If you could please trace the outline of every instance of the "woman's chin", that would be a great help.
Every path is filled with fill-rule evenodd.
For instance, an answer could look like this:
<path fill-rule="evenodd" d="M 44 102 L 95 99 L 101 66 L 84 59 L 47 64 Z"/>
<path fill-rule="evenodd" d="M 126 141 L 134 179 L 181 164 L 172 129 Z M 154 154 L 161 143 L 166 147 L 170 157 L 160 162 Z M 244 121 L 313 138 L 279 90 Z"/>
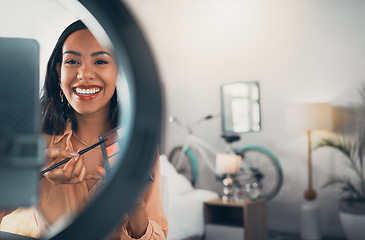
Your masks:
<path fill-rule="evenodd" d="M 96 103 L 92 104 L 79 104 L 72 108 L 80 115 L 86 116 L 90 115 L 103 113 L 108 114 L 109 110 L 110 109 L 106 106 L 108 105 L 102 106 L 101 106 Z"/>

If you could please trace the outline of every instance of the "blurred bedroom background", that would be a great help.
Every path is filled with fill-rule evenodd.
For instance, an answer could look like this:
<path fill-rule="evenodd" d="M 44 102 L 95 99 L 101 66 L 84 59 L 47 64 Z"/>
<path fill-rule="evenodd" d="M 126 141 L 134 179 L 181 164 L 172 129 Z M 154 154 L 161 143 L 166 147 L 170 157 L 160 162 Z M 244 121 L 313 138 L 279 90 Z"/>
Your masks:
<path fill-rule="evenodd" d="M 239 0 L 171 0 L 125 0 L 139 22 L 151 46 L 159 72 L 164 93 L 165 120 L 160 153 L 168 155 L 173 147 L 183 142 L 186 133 L 176 126 L 168 123 L 168 116 L 176 116 L 184 122 L 193 125 L 196 121 L 209 114 L 221 114 L 220 88 L 223 84 L 242 81 L 256 81 L 260 83 L 261 132 L 241 134 L 241 139 L 236 145 L 260 145 L 272 151 L 281 162 L 284 176 L 284 181 L 280 192 L 273 200 L 267 203 L 267 229 L 295 233 L 300 233 L 300 216 L 301 206 L 305 201 L 303 193 L 307 187 L 307 138 L 305 134 L 299 135 L 290 134 L 287 130 L 285 115 L 287 107 L 294 104 L 322 102 L 330 103 L 333 109 L 334 131 L 355 138 L 359 129 L 351 108 L 361 100 L 358 90 L 365 82 L 365 1 L 317 0 L 298 1 L 282 0 L 271 1 L 265 0 L 253 1 Z M 11 36 L 14 29 L 24 26 L 21 31 L 16 31 L 17 37 L 34 37 L 41 43 L 41 78 L 44 77 L 45 63 L 60 32 L 76 18 L 67 9 L 49 1 L 1 1 L 0 16 L 1 21 L 0 36 Z M 343 237 L 344 233 L 338 214 L 338 191 L 333 187 L 321 188 L 328 176 L 333 173 L 353 174 L 345 166 L 342 155 L 330 149 L 319 149 L 312 152 L 313 170 L 313 187 L 317 193 L 316 203 L 320 209 L 320 221 L 322 234 L 328 236 Z M 221 119 L 217 118 L 199 125 L 195 133 L 217 149 L 224 150 L 221 137 Z M 207 168 L 204 164 L 199 163 L 199 178 L 195 187 L 221 193 L 222 185 Z M 313 133 L 312 139 L 315 143 L 324 133 Z M 5 20 L 10 16 L 19 22 Z M 5 11 L 6 7 L 12 8 L 15 12 Z M 20 19 L 23 14 L 33 18 Z M 27 27 L 33 25 L 39 29 Z"/>
<path fill-rule="evenodd" d="M 300 207 L 304 202 L 303 192 L 307 187 L 307 135 L 291 135 L 287 130 L 285 115 L 286 108 L 294 104 L 318 102 L 327 102 L 332 105 L 334 118 L 334 131 L 355 137 L 358 130 L 350 109 L 361 100 L 358 90 L 365 80 L 365 47 L 363 43 L 365 39 L 364 11 L 365 3 L 360 1 L 231 1 L 127 1 L 138 17 L 150 41 L 156 57 L 165 91 L 166 116 L 177 116 L 186 123 L 191 125 L 205 115 L 220 113 L 220 88 L 222 84 L 240 81 L 256 81 L 260 82 L 262 130 L 258 133 L 242 134 L 240 144 L 257 144 L 270 149 L 279 159 L 283 167 L 284 181 L 281 191 L 276 198 L 267 204 L 267 221 L 269 229 L 273 229 L 294 232 L 300 232 Z M 323 234 L 331 236 L 344 236 L 338 215 L 338 194 L 335 188 L 321 188 L 330 173 L 348 171 L 341 155 L 330 149 L 320 149 L 313 152 L 313 185 L 317 192 L 316 202 L 321 210 L 321 225 Z M 216 147 L 222 149 L 221 130 L 221 123 L 218 118 L 202 124 L 196 129 L 195 133 Z M 169 153 L 173 146 L 183 142 L 185 135 L 176 125 L 166 124 L 164 136 L 163 153 Z M 209 170 L 202 164 L 200 170 L 202 174 L 196 186 L 216 191 L 221 191 Z M 314 133 L 312 137 L 314 142 L 322 135 Z"/>

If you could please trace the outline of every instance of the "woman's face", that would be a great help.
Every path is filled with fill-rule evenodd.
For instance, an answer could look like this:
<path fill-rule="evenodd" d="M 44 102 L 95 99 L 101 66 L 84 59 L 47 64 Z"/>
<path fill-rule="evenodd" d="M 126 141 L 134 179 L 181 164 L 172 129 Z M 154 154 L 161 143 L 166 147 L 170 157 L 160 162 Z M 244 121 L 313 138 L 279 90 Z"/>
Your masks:
<path fill-rule="evenodd" d="M 109 51 L 101 46 L 94 37 L 89 30 L 84 29 L 72 33 L 66 40 L 62 49 L 62 63 L 56 67 L 60 78 L 61 87 L 69 103 L 77 113 L 84 115 L 88 114 L 109 112 L 109 102 L 113 95 L 115 90 L 117 73 L 117 67 L 114 59 Z"/>

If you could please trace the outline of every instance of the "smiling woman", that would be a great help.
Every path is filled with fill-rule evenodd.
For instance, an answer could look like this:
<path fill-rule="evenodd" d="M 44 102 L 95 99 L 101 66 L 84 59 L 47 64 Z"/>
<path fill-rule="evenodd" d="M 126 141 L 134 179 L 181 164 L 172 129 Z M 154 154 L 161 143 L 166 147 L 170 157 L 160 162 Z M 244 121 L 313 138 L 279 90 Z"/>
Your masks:
<path fill-rule="evenodd" d="M 45 134 L 47 150 L 46 157 L 46 168 L 54 165 L 66 158 L 73 158 L 65 164 L 44 174 L 45 178 L 41 179 L 41 187 L 40 198 L 36 213 L 38 223 L 41 233 L 46 233 L 56 223 L 66 217 L 73 216 L 82 210 L 90 197 L 100 188 L 104 172 L 103 158 L 101 153 L 96 147 L 83 155 L 77 153 L 81 149 L 89 146 L 98 141 L 99 137 L 117 127 L 118 108 L 116 90 L 117 66 L 112 53 L 107 49 L 101 46 L 92 34 L 81 21 L 77 21 L 72 24 L 62 33 L 50 58 L 48 65 L 42 100 L 43 118 L 43 130 Z M 117 239 L 146 238 L 166 239 L 167 231 L 167 221 L 163 211 L 160 190 L 160 181 L 158 160 L 153 171 L 155 181 L 148 188 L 145 195 L 140 197 L 135 206 L 121 224 L 112 237 Z"/>
<path fill-rule="evenodd" d="M 164 219 L 164 214 L 158 216 L 160 207 L 144 201 L 139 201 L 135 213 L 146 213 L 148 222 L 135 220 L 144 214 L 132 214 L 131 207 L 136 202 L 137 196 L 145 185 L 145 178 L 154 165 L 157 152 L 156 144 L 160 136 L 161 118 L 161 93 L 157 74 L 151 53 L 141 31 L 127 8 L 119 0 L 99 1 L 58 1 L 36 0 L 16 0 L 5 2 L 0 10 L 1 36 L 36 38 L 40 44 L 40 85 L 43 85 L 46 61 L 62 29 L 71 22 L 81 18 L 101 44 L 101 48 L 89 53 L 88 57 L 98 57 L 103 58 L 87 66 L 86 73 L 91 71 L 89 67 L 104 66 L 108 53 L 117 67 L 118 93 L 119 103 L 114 89 L 112 97 L 106 106 L 87 106 L 86 102 L 100 104 L 104 88 L 101 82 L 93 84 L 79 84 L 70 89 L 70 86 L 62 85 L 62 93 L 61 88 L 62 67 L 64 52 L 60 45 L 60 61 L 48 64 L 53 66 L 52 72 L 47 74 L 47 78 L 57 79 L 49 87 L 49 100 L 53 103 L 43 110 L 44 117 L 53 119 L 43 126 L 43 132 L 46 137 L 48 147 L 47 155 L 52 157 L 51 140 L 55 139 L 54 145 L 62 145 L 64 140 L 72 146 L 73 151 L 78 150 L 77 146 L 93 144 L 85 133 L 85 122 L 88 127 L 95 117 L 100 120 L 102 115 L 106 120 L 94 130 L 99 131 L 101 127 L 110 129 L 114 124 L 124 128 L 123 139 L 117 141 L 120 143 L 119 154 L 114 164 L 114 168 L 103 187 L 99 188 L 101 181 L 99 173 L 95 167 L 87 168 L 88 163 L 99 150 L 91 149 L 88 155 L 75 157 L 68 149 L 61 149 L 71 156 L 72 161 L 48 172 L 40 183 L 49 181 L 56 188 L 61 188 L 70 189 L 75 186 L 84 186 L 89 193 L 79 207 L 73 205 L 63 213 L 58 209 L 67 206 L 67 199 L 53 210 L 55 216 L 58 210 L 61 217 L 55 217 L 57 222 L 71 215 L 71 221 L 66 221 L 45 237 L 55 239 L 72 239 L 79 238 L 82 232 L 84 239 L 104 239 L 105 235 L 118 226 L 123 227 L 119 221 L 124 216 L 129 225 L 122 229 L 128 237 L 135 234 L 134 227 L 138 223 L 143 223 L 136 227 L 146 227 L 144 236 L 148 237 L 152 229 L 158 229 L 157 225 L 162 226 L 164 232 L 167 225 L 153 220 Z M 158 199 L 160 189 L 152 187 L 160 184 L 159 174 L 155 174 L 153 181 L 143 199 Z M 43 226 L 49 230 L 53 222 L 43 216 L 40 203 L 37 207 L 38 224 L 47 223 Z M 59 177 L 64 173 L 71 175 L 69 183 Z M 76 57 L 86 57 L 80 49 L 69 49 L 81 55 Z M 28 72 L 18 66 L 17 70 L 28 74 L 27 80 L 30 81 Z M 86 96 L 96 95 L 94 100 L 84 100 Z M 80 112 L 74 110 L 81 101 Z M 110 108 L 106 117 L 104 114 L 108 104 Z M 46 86 L 40 94 L 45 98 Z M 70 102 L 66 99 L 66 90 L 70 95 Z M 0 218 L 9 212 L 5 211 L 0 213 Z M 96 173 L 87 181 L 90 172 Z M 76 104 L 70 104 L 73 96 Z M 152 172 L 158 172 L 157 164 Z M 77 207 L 77 215 L 71 211 Z M 84 194 L 76 189 L 73 193 Z M 96 75 L 94 79 L 105 79 Z M 10 182 L 10 188 L 17 190 Z M 89 132 L 93 136 L 94 127 Z M 82 58 L 81 67 L 85 66 Z M 49 199 L 45 200 L 55 206 Z M 79 170 L 79 178 L 75 178 Z M 118 105 L 121 110 L 118 115 Z M 70 11 L 63 11 L 64 7 Z M 59 62 L 59 71 L 56 70 Z M 40 179 L 37 173 L 36 180 Z M 78 184 L 83 178 L 84 182 Z M 81 114 L 86 109 L 86 114 Z M 43 167 L 49 167 L 52 163 Z M 34 95 L 39 97 L 38 92 Z"/>
<path fill-rule="evenodd" d="M 43 89 L 44 93 L 41 99 L 43 122 L 42 130 L 46 144 L 46 162 L 44 167 L 48 171 L 42 171 L 42 177 L 40 183 L 40 194 L 38 204 L 34 207 L 36 220 L 41 236 L 50 236 L 49 234 L 59 230 L 59 222 L 68 222 L 82 212 L 89 201 L 103 186 L 105 173 L 102 152 L 98 148 L 94 148 L 84 154 L 79 150 L 99 142 L 99 137 L 118 127 L 119 107 L 117 100 L 117 86 L 118 67 L 113 53 L 108 49 L 102 46 L 84 24 L 79 20 L 66 27 L 58 40 L 49 60 Z M 167 221 L 162 207 L 159 170 L 159 164 L 157 160 L 151 174 L 154 180 L 137 200 L 133 207 L 121 221 L 116 230 L 108 236 L 113 239 L 148 239 L 152 237 L 156 239 L 165 239 L 167 234 Z M 2 211 L 0 215 L 0 224 L 3 217 L 12 211 Z M 69 161 L 61 165 L 65 158 L 69 158 Z"/>

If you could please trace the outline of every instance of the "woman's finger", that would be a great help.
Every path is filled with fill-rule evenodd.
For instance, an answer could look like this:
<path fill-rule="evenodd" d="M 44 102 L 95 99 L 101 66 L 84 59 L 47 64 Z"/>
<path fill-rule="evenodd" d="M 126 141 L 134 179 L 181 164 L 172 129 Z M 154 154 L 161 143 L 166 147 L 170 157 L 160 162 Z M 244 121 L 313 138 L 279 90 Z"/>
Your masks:
<path fill-rule="evenodd" d="M 75 164 L 75 160 L 73 157 L 71 160 L 66 163 L 62 170 L 63 170 L 64 174 L 66 179 L 71 179 Z M 74 157 L 76 158 L 80 157 L 78 156 Z"/>
<path fill-rule="evenodd" d="M 86 169 L 85 165 L 83 165 L 80 173 L 78 177 L 79 182 L 83 182 L 85 179 L 86 173 Z"/>
<path fill-rule="evenodd" d="M 72 172 L 70 178 L 71 179 L 75 179 L 77 181 L 80 174 L 83 166 L 84 166 L 84 160 L 83 162 L 84 157 L 82 155 L 78 155 L 75 157 L 76 158 L 69 160 L 73 162 L 73 167 Z M 78 153 L 80 150 L 81 149 L 78 149 Z"/>
<path fill-rule="evenodd" d="M 53 170 L 48 172 L 43 175 L 54 184 L 58 184 L 66 182 L 66 180 L 67 180 L 62 169 L 55 169 Z"/>
<path fill-rule="evenodd" d="M 79 156 L 76 156 L 74 160 L 77 163 L 75 163 L 71 177 L 72 178 L 78 178 L 82 170 L 83 166 L 85 166 L 83 159 L 83 156 L 77 155 Z"/>

